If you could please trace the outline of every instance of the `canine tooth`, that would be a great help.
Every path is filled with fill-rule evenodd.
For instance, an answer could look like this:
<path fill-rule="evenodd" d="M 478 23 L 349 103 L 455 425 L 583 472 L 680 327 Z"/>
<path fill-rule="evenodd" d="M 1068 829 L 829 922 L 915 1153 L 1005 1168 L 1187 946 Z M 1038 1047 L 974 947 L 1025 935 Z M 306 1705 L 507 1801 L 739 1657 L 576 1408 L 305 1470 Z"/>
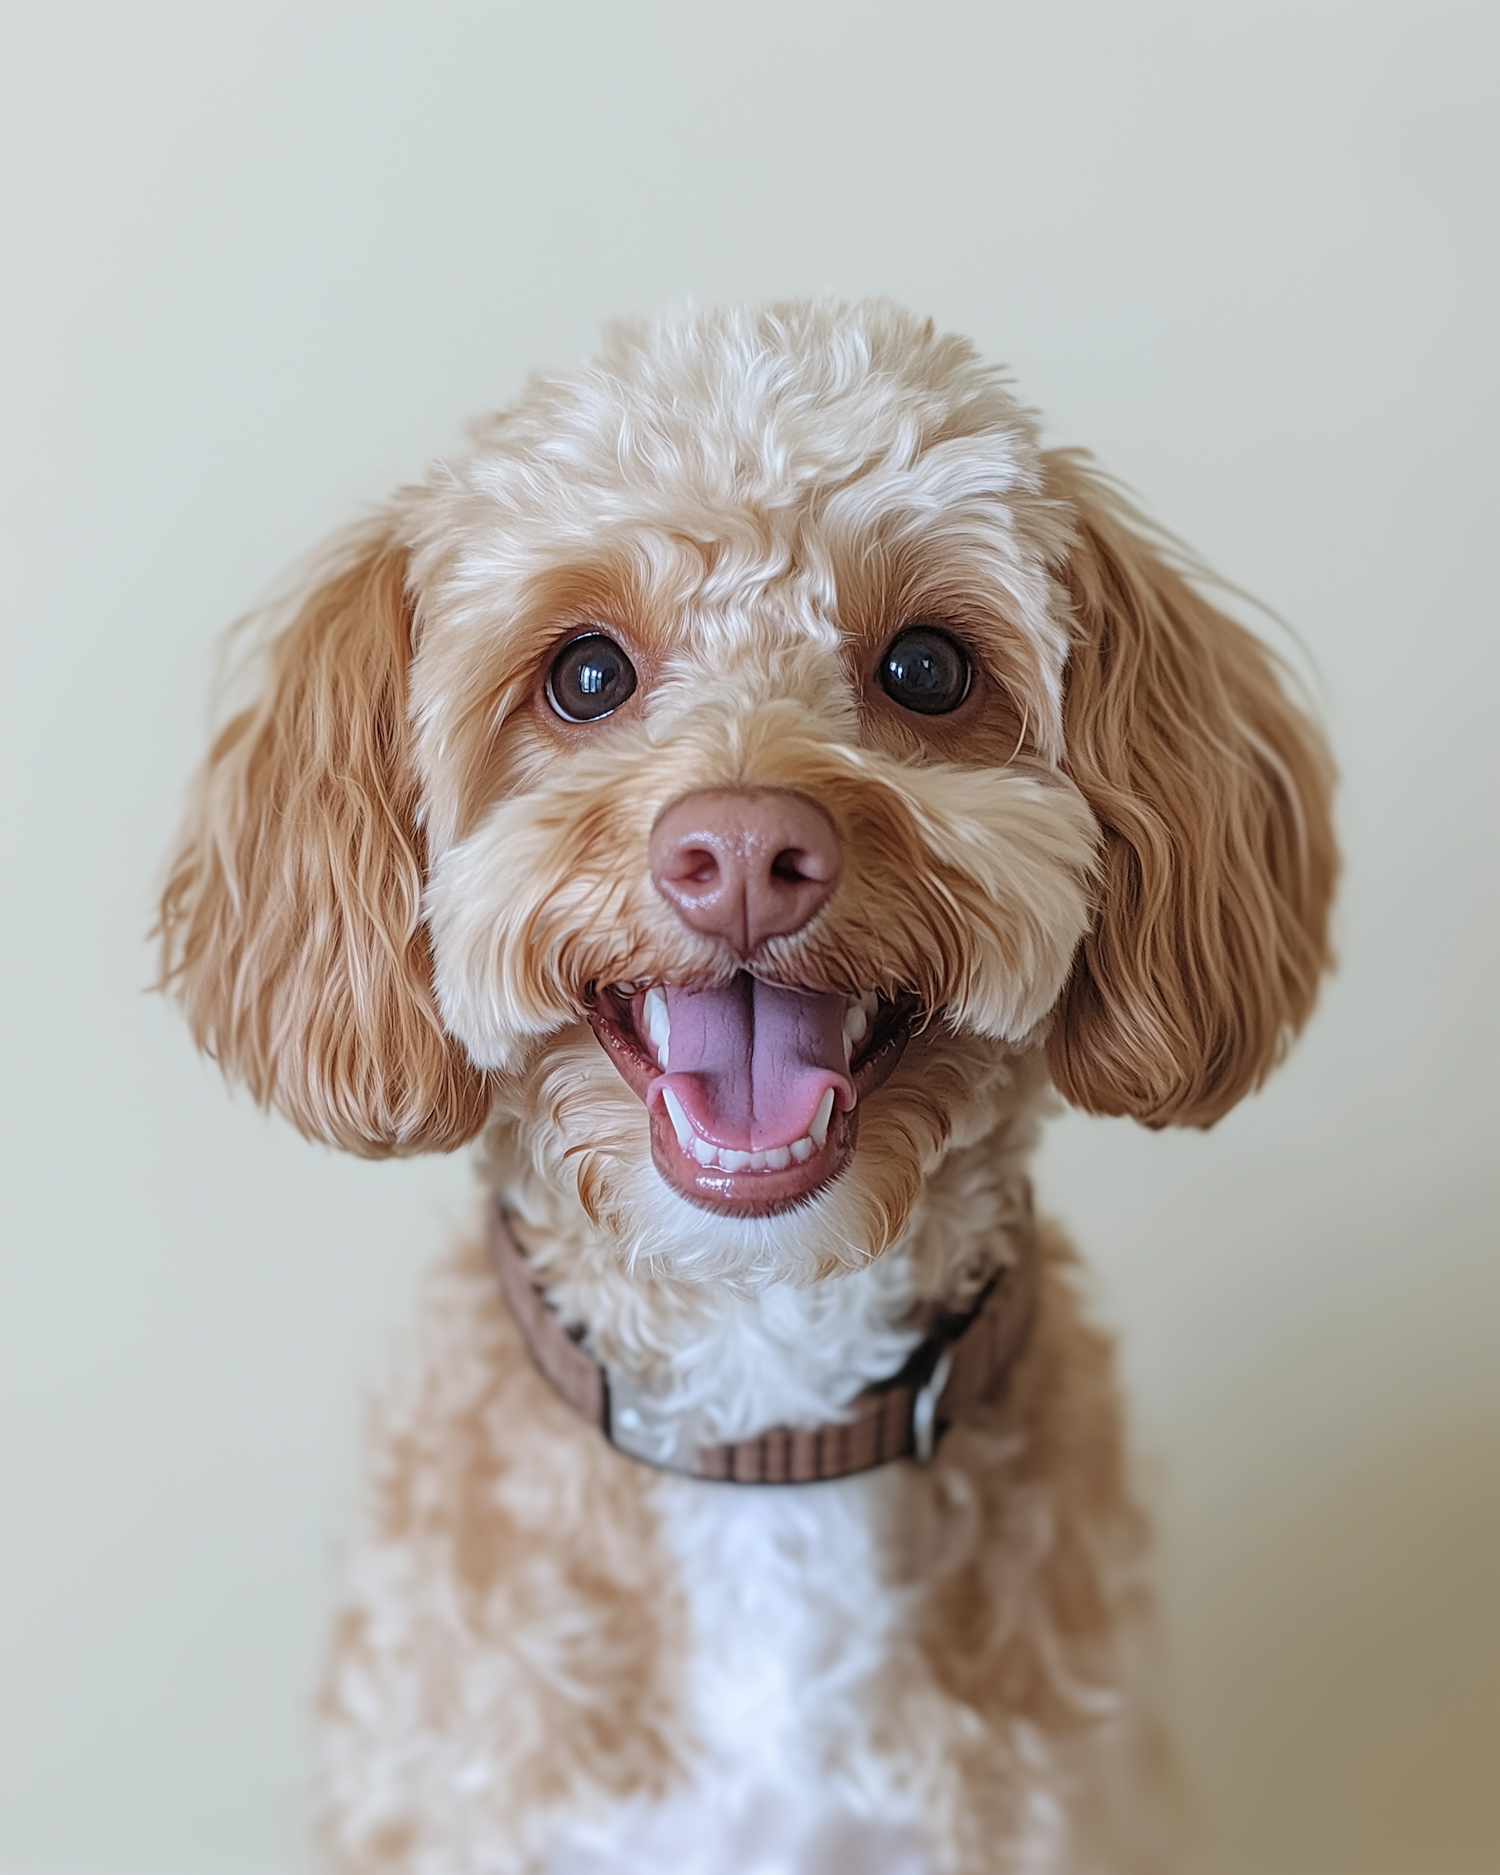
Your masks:
<path fill-rule="evenodd" d="M 809 1129 L 811 1138 L 816 1147 L 820 1148 L 825 1143 L 833 1109 L 834 1097 L 834 1089 L 828 1088 L 821 1099 Z"/>
<path fill-rule="evenodd" d="M 670 1016 L 664 993 L 659 986 L 654 986 L 646 992 L 643 1004 L 643 1015 L 649 1040 L 656 1053 L 660 1067 L 666 1071 L 669 1058 Z"/>
<path fill-rule="evenodd" d="M 661 1089 L 662 1099 L 680 1146 L 685 1150 L 689 1149 L 695 1137 L 693 1130 L 678 1100 L 669 1087 Z"/>
<path fill-rule="evenodd" d="M 813 1140 L 806 1135 L 791 1143 L 787 1150 L 791 1159 L 799 1163 L 804 1162 L 811 1157 L 816 1149 Z"/>
<path fill-rule="evenodd" d="M 789 1147 L 783 1146 L 766 1150 L 762 1156 L 767 1169 L 778 1170 L 785 1170 L 792 1161 L 792 1152 Z"/>
<path fill-rule="evenodd" d="M 750 1166 L 752 1155 L 745 1151 L 723 1148 L 719 1149 L 719 1163 L 724 1170 L 731 1172 L 742 1171 Z"/>
<path fill-rule="evenodd" d="M 718 1149 L 710 1143 L 695 1134 L 692 1140 L 692 1150 L 700 1165 L 707 1167 L 717 1165 L 719 1157 Z"/>
<path fill-rule="evenodd" d="M 862 1002 L 854 1002 L 847 1011 L 843 1021 L 843 1034 L 847 1045 L 856 1046 L 863 1040 L 868 1031 L 869 1020 Z"/>

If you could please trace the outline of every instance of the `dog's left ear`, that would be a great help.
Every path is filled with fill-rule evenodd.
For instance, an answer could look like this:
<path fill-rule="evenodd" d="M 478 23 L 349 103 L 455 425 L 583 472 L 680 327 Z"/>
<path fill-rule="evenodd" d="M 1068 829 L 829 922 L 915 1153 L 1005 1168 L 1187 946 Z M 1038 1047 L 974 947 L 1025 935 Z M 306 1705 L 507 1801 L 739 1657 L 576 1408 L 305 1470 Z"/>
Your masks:
<path fill-rule="evenodd" d="M 1310 1012 L 1329 954 L 1328 915 L 1338 865 L 1330 815 L 1333 768 L 1317 728 L 1288 698 L 1276 658 L 1255 638 L 1207 603 L 1137 516 L 1071 451 L 1046 456 L 1048 490 L 1075 515 L 1075 544 L 1060 571 L 1072 601 L 1074 635 L 1066 679 L 1064 723 L 1068 768 L 1104 831 L 1097 909 L 1053 1018 L 1047 1046 L 1053 1078 L 1066 1099 L 1092 1112 L 1129 1115 L 1150 1125 L 1210 1125 L 1264 1079 Z"/>

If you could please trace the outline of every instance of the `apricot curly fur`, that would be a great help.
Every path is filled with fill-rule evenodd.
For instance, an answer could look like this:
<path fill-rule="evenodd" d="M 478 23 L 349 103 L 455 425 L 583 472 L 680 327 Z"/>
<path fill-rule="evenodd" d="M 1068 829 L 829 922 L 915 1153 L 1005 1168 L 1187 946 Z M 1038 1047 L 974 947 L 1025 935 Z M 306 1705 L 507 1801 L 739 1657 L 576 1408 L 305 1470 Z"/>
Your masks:
<path fill-rule="evenodd" d="M 421 916 L 425 863 L 406 717 L 411 608 L 405 589 L 406 557 L 386 524 L 364 530 L 346 544 L 291 622 L 264 646 L 260 699 L 229 722 L 211 748 L 161 900 L 162 979 L 177 995 L 199 1044 L 264 1103 L 275 1102 L 303 1132 L 368 1157 L 446 1150 L 474 1138 L 488 1114 L 491 1090 L 439 1019 L 431 991 L 430 940 Z"/>
<path fill-rule="evenodd" d="M 321 1769 L 326 1847 L 349 1875 L 741 1875 L 766 1866 L 885 1875 L 1117 1875 L 1166 1865 L 1164 1749 L 1150 1682 L 1146 1552 L 1109 1338 L 1089 1322 L 1073 1252 L 1050 1226 L 1034 1236 L 1027 1162 L 1055 1096 L 1152 1125 L 1210 1125 L 1266 1076 L 1308 1016 L 1329 957 L 1332 766 L 1274 655 L 1214 601 L 1214 584 L 1075 453 L 1041 450 L 1035 421 L 968 345 L 888 305 L 786 304 L 617 328 L 591 366 L 533 380 L 517 404 L 330 554 L 262 643 L 255 694 L 209 750 L 161 899 L 162 972 L 205 1050 L 308 1134 L 370 1157 L 480 1144 L 479 1168 L 563 1323 L 599 1364 L 651 1467 L 616 1451 L 535 1373 L 478 1252 L 468 1248 L 429 1283 L 413 1360 L 373 1419 L 371 1484 L 324 1691 Z M 702 1207 L 679 1192 L 642 1098 L 597 1040 L 589 1016 L 658 987 L 703 994 L 746 970 L 784 988 L 918 1012 L 898 1062 L 860 1095 L 848 1165 L 812 1169 L 786 1208 Z M 1022 1358 L 946 1435 L 933 1461 L 781 1490 L 707 1484 L 669 1469 L 703 1444 L 836 1420 L 1020 1255 L 1041 1257 L 1040 1303 Z M 675 910 L 652 878 L 651 831 L 674 802 L 734 793 L 815 801 L 841 865 L 817 911 L 748 954 Z M 566 722 L 548 700 L 548 666 L 572 636 L 609 634 L 637 672 L 634 694 L 598 722 Z M 946 632 L 969 665 L 964 700 L 943 716 L 906 709 L 880 678 L 886 647 L 913 622 Z"/>

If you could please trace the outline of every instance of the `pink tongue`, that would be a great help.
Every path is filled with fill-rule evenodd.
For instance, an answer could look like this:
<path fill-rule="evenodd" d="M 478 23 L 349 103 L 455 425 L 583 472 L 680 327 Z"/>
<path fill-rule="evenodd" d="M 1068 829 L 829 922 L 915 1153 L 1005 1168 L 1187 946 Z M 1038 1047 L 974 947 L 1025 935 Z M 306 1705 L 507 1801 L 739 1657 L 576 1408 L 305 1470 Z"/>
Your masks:
<path fill-rule="evenodd" d="M 836 993 L 810 993 L 769 986 L 742 972 L 724 988 L 698 991 L 666 988 L 665 993 L 670 1021 L 669 1070 L 647 1088 L 647 1106 L 659 1104 L 663 1090 L 670 1090 L 699 1134 L 716 1145 L 744 1152 L 786 1146 L 807 1134 L 824 1092 L 833 1087 L 838 1110 L 852 1110 L 857 1096 L 847 1072 L 842 1025 L 848 998 Z"/>

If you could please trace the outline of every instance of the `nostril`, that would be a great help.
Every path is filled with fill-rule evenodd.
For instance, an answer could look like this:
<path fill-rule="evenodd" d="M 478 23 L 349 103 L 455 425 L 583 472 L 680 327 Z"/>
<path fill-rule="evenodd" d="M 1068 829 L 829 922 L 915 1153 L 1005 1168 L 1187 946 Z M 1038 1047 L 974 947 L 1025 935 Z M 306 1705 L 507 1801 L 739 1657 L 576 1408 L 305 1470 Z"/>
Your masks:
<path fill-rule="evenodd" d="M 809 863 L 809 856 L 803 849 L 785 848 L 775 855 L 770 868 L 772 878 L 788 883 L 797 884 L 816 879 L 818 875 Z"/>
<path fill-rule="evenodd" d="M 674 883 L 704 887 L 717 883 L 720 869 L 717 857 L 708 847 L 697 846 L 681 851 L 677 865 L 671 869 L 671 877 Z"/>

